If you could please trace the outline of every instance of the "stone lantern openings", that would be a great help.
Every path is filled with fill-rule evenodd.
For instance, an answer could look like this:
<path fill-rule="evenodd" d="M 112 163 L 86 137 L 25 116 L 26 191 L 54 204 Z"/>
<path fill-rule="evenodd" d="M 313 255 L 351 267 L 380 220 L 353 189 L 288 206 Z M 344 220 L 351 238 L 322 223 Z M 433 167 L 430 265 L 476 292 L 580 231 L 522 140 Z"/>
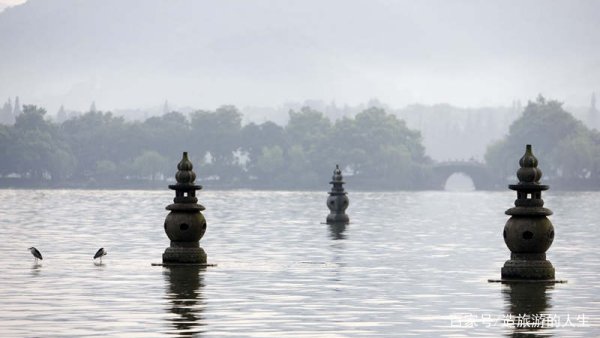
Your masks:
<path fill-rule="evenodd" d="M 188 157 L 187 152 L 183 152 L 183 157 L 177 166 L 178 170 L 175 176 L 177 183 L 173 185 L 168 185 L 170 189 L 175 190 L 175 194 L 174 203 L 167 206 L 166 209 L 170 211 L 165 220 L 164 227 L 166 233 L 170 240 L 170 245 L 163 254 L 163 264 L 156 264 L 156 265 L 179 264 L 195 264 L 206 265 L 207 260 L 207 256 L 205 252 L 199 245 L 199 241 L 203 236 L 206 230 L 206 221 L 201 211 L 205 209 L 202 205 L 197 204 L 198 200 L 194 194 L 203 187 L 194 183 L 196 176 L 193 170 L 193 166 Z"/>
<path fill-rule="evenodd" d="M 501 271 L 501 280 L 489 280 L 493 282 L 509 282 L 513 281 L 528 282 L 565 282 L 555 280 L 555 270 L 550 261 L 546 260 L 546 252 L 551 245 L 555 235 L 553 226 L 547 216 L 552 215 L 552 211 L 543 207 L 542 191 L 547 190 L 549 186 L 540 184 L 542 172 L 537 166 L 539 160 L 533 155 L 531 145 L 527 145 L 525 153 L 519 162 L 520 166 L 517 172 L 518 184 L 509 185 L 509 189 L 517 191 L 517 198 L 515 202 L 515 207 L 508 209 L 505 213 L 511 216 L 504 228 L 503 234 L 504 240 L 511 253 L 511 259 L 506 261 Z"/>
<path fill-rule="evenodd" d="M 349 217 L 344 213 L 349 204 L 349 200 L 343 187 L 344 181 L 338 164 L 336 167 L 333 173 L 331 184 L 333 185 L 327 200 L 327 205 L 330 210 L 330 212 L 326 219 L 327 224 L 332 224 L 337 225 L 342 224 L 344 225 L 349 223 Z"/>

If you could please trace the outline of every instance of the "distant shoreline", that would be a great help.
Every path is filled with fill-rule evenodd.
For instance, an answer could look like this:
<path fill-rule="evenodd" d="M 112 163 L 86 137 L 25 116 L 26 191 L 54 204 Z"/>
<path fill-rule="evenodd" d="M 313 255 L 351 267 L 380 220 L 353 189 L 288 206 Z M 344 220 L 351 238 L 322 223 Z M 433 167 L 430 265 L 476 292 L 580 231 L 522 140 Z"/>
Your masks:
<path fill-rule="evenodd" d="M 126 180 L 119 182 L 104 183 L 98 182 L 68 182 L 64 181 L 60 182 L 27 180 L 8 178 L 0 178 L 0 189 L 5 190 L 13 189 L 20 190 L 24 189 L 73 190 L 169 190 L 168 186 L 174 182 L 166 181 Z M 214 181 L 196 181 L 206 190 L 245 190 L 268 191 L 320 191 L 327 192 L 331 189 L 329 183 L 325 180 L 318 185 L 307 186 L 251 184 L 220 184 Z M 414 188 L 410 189 L 390 186 L 355 184 L 350 180 L 345 185 L 346 191 L 373 192 L 396 192 L 446 191 L 443 189 L 436 189 L 429 187 Z M 550 191 L 558 191 L 591 192 L 600 191 L 600 186 L 595 186 L 585 180 L 575 181 L 549 181 L 542 182 L 550 187 Z M 473 191 L 508 191 L 508 185 L 517 182 L 507 182 L 503 184 L 496 184 L 493 188 L 481 189 L 476 189 Z"/>

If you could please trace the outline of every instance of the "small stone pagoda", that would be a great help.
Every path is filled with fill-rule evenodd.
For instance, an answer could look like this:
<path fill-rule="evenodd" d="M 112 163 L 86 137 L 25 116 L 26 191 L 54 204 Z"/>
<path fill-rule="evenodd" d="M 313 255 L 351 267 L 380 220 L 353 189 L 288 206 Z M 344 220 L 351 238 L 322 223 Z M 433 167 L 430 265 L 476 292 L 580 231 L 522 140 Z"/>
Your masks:
<path fill-rule="evenodd" d="M 519 162 L 521 168 L 517 170 L 518 184 L 509 185 L 509 189 L 517 191 L 517 198 L 515 202 L 515 207 L 508 209 L 505 213 L 511 216 L 505 226 L 503 233 L 504 240 L 511 252 L 511 259 L 506 261 L 501 271 L 502 280 L 554 281 L 555 277 L 555 270 L 550 261 L 546 260 L 546 252 L 551 245 L 555 236 L 553 225 L 547 217 L 552 214 L 551 210 L 543 207 L 544 203 L 542 199 L 541 192 L 548 189 L 548 185 L 543 185 L 539 182 L 543 172 L 537 166 L 539 160 L 533 155 L 531 145 L 527 145 L 525 153 Z"/>
<path fill-rule="evenodd" d="M 349 217 L 344 213 L 349 204 L 349 200 L 343 187 L 344 181 L 338 164 L 336 167 L 333 173 L 331 184 L 333 185 L 327 200 L 327 205 L 330 210 L 330 212 L 326 219 L 327 224 L 349 224 Z"/>
<path fill-rule="evenodd" d="M 206 230 L 206 221 L 201 211 L 205 209 L 202 205 L 197 204 L 198 200 L 195 195 L 196 191 L 201 189 L 201 186 L 194 183 L 196 176 L 193 170 L 193 166 L 188 157 L 187 152 L 183 152 L 183 157 L 177 166 L 178 170 L 175 177 L 178 184 L 168 186 L 175 191 L 174 203 L 167 206 L 166 209 L 170 211 L 165 220 L 164 227 L 167 235 L 171 241 L 169 246 L 163 254 L 163 264 L 168 263 L 186 263 L 205 264 L 207 260 L 207 256 L 205 252 L 199 245 L 199 241 L 203 236 Z"/>

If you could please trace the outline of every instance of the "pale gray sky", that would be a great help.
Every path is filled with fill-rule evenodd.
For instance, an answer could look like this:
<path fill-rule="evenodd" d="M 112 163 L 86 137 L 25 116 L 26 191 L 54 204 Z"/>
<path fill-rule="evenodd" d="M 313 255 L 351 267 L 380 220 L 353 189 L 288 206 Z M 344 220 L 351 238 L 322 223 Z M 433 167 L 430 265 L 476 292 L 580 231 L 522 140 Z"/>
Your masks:
<path fill-rule="evenodd" d="M 505 0 L 501 1 L 445 0 L 404 1 L 400 0 L 320 0 L 286 1 L 275 0 L 215 1 L 187 0 L 31 0 L 25 4 L 0 13 L 0 61 L 0 102 L 19 94 L 24 101 L 45 106 L 52 112 L 61 104 L 73 109 L 87 109 L 93 100 L 100 109 L 130 108 L 160 105 L 166 99 L 178 105 L 212 108 L 222 104 L 276 106 L 288 101 L 321 100 L 355 104 L 375 98 L 397 107 L 413 103 L 448 103 L 461 106 L 508 105 L 516 98 L 525 102 L 540 93 L 573 105 L 587 105 L 592 91 L 600 92 L 600 0 Z"/>
<path fill-rule="evenodd" d="M 27 0 L 0 0 L 0 11 L 2 11 L 5 7 L 17 5 L 24 3 Z"/>

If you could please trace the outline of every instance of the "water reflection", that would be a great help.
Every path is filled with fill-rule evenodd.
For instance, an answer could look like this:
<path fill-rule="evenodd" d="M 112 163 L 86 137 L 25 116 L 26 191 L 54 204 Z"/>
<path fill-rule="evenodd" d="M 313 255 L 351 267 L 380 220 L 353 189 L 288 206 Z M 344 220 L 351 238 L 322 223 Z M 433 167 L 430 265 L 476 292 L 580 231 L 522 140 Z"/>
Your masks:
<path fill-rule="evenodd" d="M 512 330 L 511 337 L 548 337 L 553 335 L 549 330 L 553 326 L 549 321 L 550 315 L 548 312 L 551 307 L 551 300 L 548 291 L 554 288 L 554 284 L 538 283 L 511 283 L 503 285 L 502 291 L 506 304 L 506 316 L 511 315 L 510 317 Z"/>
<path fill-rule="evenodd" d="M 207 239 L 219 260 L 220 268 L 174 270 L 150 265 L 160 259 L 167 240 L 160 221 L 164 219 L 163 202 L 171 198 L 169 191 L 53 191 L 43 201 L 33 202 L 28 198 L 39 193 L 34 190 L 0 190 L 0 237 L 5 239 L 0 246 L 0 337 L 47 337 L 49 327 L 53 336 L 161 337 L 165 336 L 298 337 L 390 337 L 411 335 L 425 337 L 509 336 L 600 337 L 599 285 L 597 276 L 600 271 L 600 232 L 588 231 L 600 221 L 600 192 L 556 194 L 549 201 L 563 230 L 552 248 L 552 260 L 560 274 L 578 282 L 558 285 L 545 291 L 534 285 L 513 288 L 483 281 L 497 274 L 508 253 L 497 227 L 481 224 L 504 224 L 507 218 L 502 212 L 514 198 L 510 191 L 462 193 L 432 192 L 353 192 L 353 224 L 331 228 L 314 212 L 323 208 L 322 192 L 233 191 L 208 191 L 213 226 Z M 519 330 L 502 324 L 504 314 L 524 312 L 528 306 L 560 317 L 561 325 L 551 329 Z M 40 238 L 38 248 L 53 247 L 39 268 L 32 267 L 34 260 L 26 248 L 24 233 Z M 106 267 L 92 265 L 93 243 L 119 247 L 119 253 L 104 261 Z M 452 327 L 451 315 L 465 313 L 471 321 L 477 320 L 478 327 Z M 243 213 L 231 213 L 231 201 L 236 201 Z M 570 313 L 575 328 L 565 327 L 566 315 Z M 579 314 L 586 316 L 586 326 L 576 319 Z M 143 194 L 145 203 L 130 203 Z M 526 296 L 534 299 L 525 303 Z"/>
<path fill-rule="evenodd" d="M 343 254 L 345 250 L 345 242 L 337 241 L 339 242 L 333 242 L 330 246 L 332 253 L 331 261 L 333 266 L 332 270 L 333 274 L 330 279 L 331 285 L 343 285 L 343 278 L 342 271 L 346 265 L 344 262 Z M 341 292 L 341 288 L 336 286 L 332 288 L 337 292 Z M 344 239 L 343 238 L 333 238 L 336 239 Z"/>
<path fill-rule="evenodd" d="M 31 268 L 31 275 L 34 276 L 38 276 L 40 273 L 42 265 L 41 263 L 34 263 Z"/>
<path fill-rule="evenodd" d="M 169 312 L 173 314 L 169 319 L 177 334 L 184 336 L 190 336 L 203 332 L 200 328 L 203 324 L 201 315 L 203 304 L 201 289 L 204 285 L 203 280 L 204 267 L 196 266 L 170 266 L 165 268 L 163 273 L 168 284 L 168 289 L 166 297 L 170 304 Z"/>
<path fill-rule="evenodd" d="M 343 234 L 346 229 L 346 224 L 342 223 L 338 223 L 340 224 L 329 224 L 329 228 L 331 237 L 335 240 L 344 239 L 346 238 L 345 234 Z"/>

